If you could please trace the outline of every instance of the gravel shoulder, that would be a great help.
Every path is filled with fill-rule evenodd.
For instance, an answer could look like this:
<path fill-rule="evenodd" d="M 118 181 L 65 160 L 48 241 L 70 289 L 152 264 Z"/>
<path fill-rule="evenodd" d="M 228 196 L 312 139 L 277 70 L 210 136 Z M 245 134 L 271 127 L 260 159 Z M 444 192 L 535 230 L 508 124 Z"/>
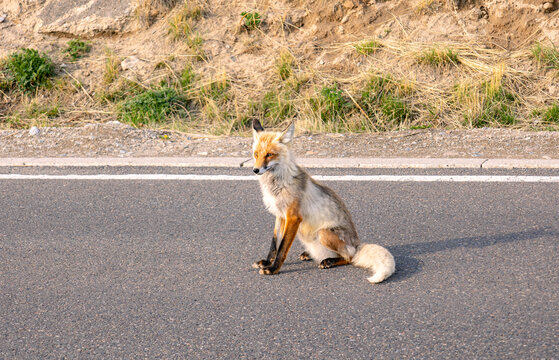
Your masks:
<path fill-rule="evenodd" d="M 292 146 L 298 157 L 322 158 L 329 157 L 337 158 L 358 157 L 393 158 L 397 157 L 418 158 L 476 158 L 480 157 L 500 159 L 559 159 L 559 132 L 531 132 L 503 129 L 475 129 L 471 130 L 416 130 L 386 133 L 366 134 L 298 134 Z M 80 127 L 43 128 L 27 130 L 0 130 L 0 149 L 1 157 L 157 157 L 183 157 L 187 156 L 204 157 L 251 157 L 251 138 L 234 136 L 228 137 L 220 137 L 190 134 L 161 130 L 139 129 L 114 121 L 106 123 L 87 124 Z"/>

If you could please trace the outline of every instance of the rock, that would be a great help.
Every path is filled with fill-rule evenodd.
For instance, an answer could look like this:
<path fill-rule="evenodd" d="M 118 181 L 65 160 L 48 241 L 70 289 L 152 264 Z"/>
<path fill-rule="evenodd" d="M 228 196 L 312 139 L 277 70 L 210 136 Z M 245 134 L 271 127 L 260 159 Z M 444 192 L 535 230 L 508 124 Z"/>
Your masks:
<path fill-rule="evenodd" d="M 131 25 L 132 14 L 137 4 L 131 0 L 49 0 L 44 6 L 37 16 L 39 21 L 38 30 L 40 33 L 59 34 L 89 38 L 99 35 L 108 34 L 116 34 L 126 32 Z"/>
<path fill-rule="evenodd" d="M 38 127 L 34 126 L 30 128 L 29 133 L 30 136 L 38 136 L 40 133 L 40 131 Z"/>
<path fill-rule="evenodd" d="M 553 3 L 551 2 L 547 2 L 543 4 L 543 8 L 544 12 L 550 12 L 554 10 L 554 8 L 555 8 Z"/>
<path fill-rule="evenodd" d="M 141 60 L 135 56 L 130 56 L 123 60 L 120 65 L 121 65 L 122 70 L 125 71 L 129 69 L 133 69 L 137 68 Z"/>
<path fill-rule="evenodd" d="M 0 23 L 3 23 L 7 17 L 7 14 L 2 14 L 4 15 L 0 15 Z"/>

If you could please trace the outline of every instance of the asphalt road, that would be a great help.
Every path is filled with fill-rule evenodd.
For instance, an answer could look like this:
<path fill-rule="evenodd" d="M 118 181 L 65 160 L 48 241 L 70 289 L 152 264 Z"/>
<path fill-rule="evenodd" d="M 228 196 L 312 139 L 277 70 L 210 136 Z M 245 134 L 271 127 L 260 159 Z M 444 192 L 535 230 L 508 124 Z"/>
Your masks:
<path fill-rule="evenodd" d="M 378 285 L 368 284 L 364 270 L 348 266 L 320 271 L 314 264 L 296 260 L 303 247 L 295 243 L 279 276 L 261 276 L 249 265 L 267 254 L 274 219 L 264 210 L 256 181 L 0 180 L 0 358 L 13 359 L 57 358 L 320 359 L 332 358 L 353 359 L 455 358 L 544 359 L 559 358 L 559 183 L 328 182 L 346 200 L 363 241 L 385 245 L 395 256 L 398 271 L 387 281 Z M 40 169 L 2 168 L 3 173 L 174 172 L 178 169 Z M 223 169 L 180 169 L 183 173 L 228 172 Z M 382 170 L 360 171 L 351 173 L 396 173 Z M 547 175 L 559 176 L 559 171 L 542 171 Z M 234 171 L 248 175 L 249 169 Z"/>

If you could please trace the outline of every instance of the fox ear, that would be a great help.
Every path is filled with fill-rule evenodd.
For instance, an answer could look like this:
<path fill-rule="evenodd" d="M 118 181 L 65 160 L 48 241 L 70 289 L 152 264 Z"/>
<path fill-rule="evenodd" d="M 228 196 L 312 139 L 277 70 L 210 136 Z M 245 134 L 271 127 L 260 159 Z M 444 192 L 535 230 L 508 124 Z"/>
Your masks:
<path fill-rule="evenodd" d="M 255 119 L 253 119 L 252 123 L 252 127 L 255 132 L 260 132 L 264 131 L 264 129 L 261 124 L 259 120 Z"/>
<path fill-rule="evenodd" d="M 284 144 L 288 144 L 292 141 L 294 133 L 295 127 L 294 122 L 291 122 L 291 123 L 286 130 L 283 131 L 279 138 L 279 141 Z"/>
<path fill-rule="evenodd" d="M 253 119 L 252 125 L 253 131 L 253 139 L 256 141 L 258 137 L 258 133 L 259 133 L 265 130 L 264 129 L 261 124 L 257 119 Z"/>

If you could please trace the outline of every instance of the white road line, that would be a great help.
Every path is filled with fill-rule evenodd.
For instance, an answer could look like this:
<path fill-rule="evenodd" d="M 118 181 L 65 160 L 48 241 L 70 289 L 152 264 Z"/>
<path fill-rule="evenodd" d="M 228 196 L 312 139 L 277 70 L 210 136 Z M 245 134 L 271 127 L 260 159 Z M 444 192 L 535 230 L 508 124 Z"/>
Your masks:
<path fill-rule="evenodd" d="M 559 176 L 513 176 L 491 175 L 486 176 L 468 175 L 317 175 L 313 177 L 320 181 L 389 182 L 485 182 L 508 183 L 559 183 Z M 252 181 L 257 180 L 257 176 L 217 175 L 181 174 L 123 174 L 119 175 L 105 174 L 77 175 L 79 174 L 57 175 L 39 174 L 35 175 L 17 174 L 0 174 L 0 180 L 167 180 L 190 181 Z"/>

